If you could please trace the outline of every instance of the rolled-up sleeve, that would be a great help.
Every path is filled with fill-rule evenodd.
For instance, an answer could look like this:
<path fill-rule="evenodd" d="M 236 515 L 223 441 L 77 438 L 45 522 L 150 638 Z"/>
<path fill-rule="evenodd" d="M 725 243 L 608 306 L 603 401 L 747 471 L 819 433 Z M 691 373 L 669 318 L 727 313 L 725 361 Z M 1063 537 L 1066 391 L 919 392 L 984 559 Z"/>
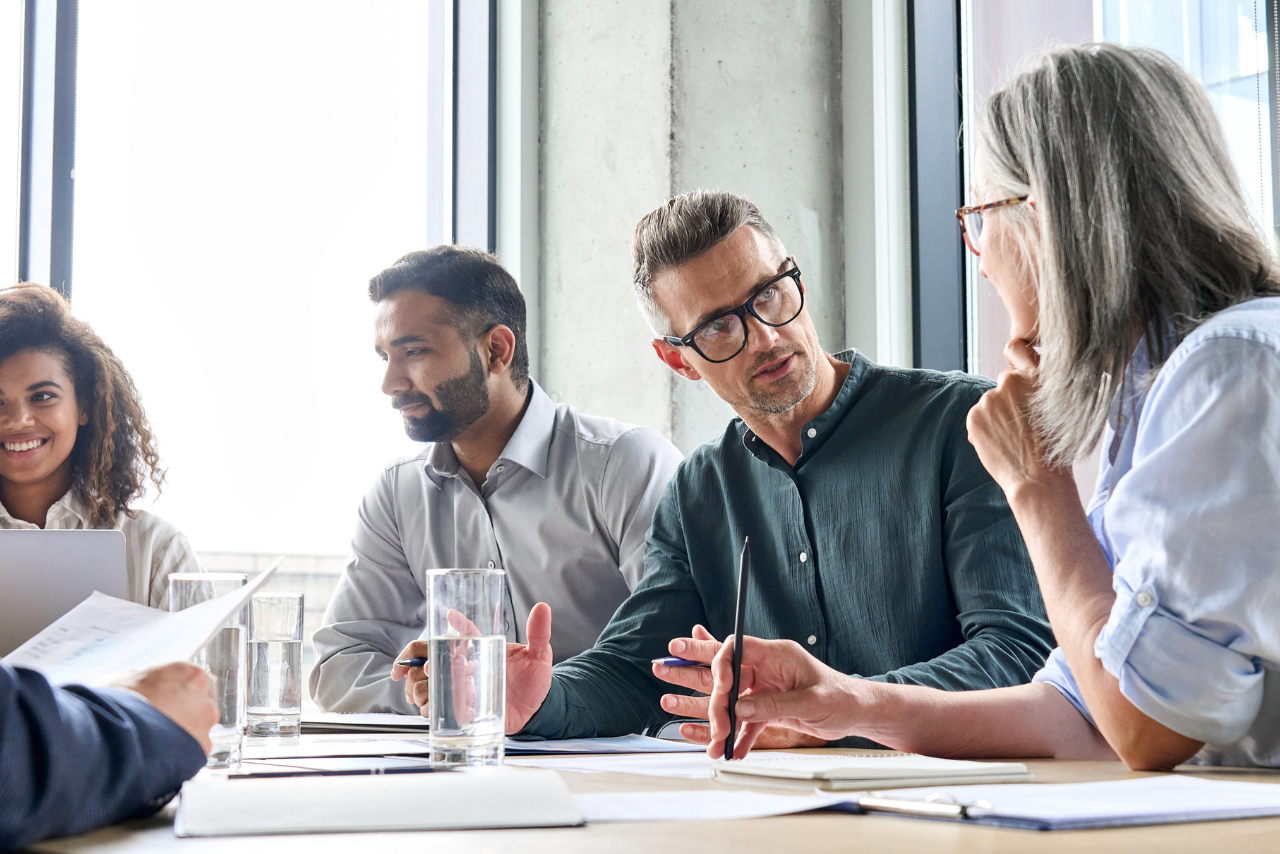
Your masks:
<path fill-rule="evenodd" d="M 1064 696 L 1089 723 L 1097 726 L 1085 703 L 1081 692 L 1067 663 L 1062 649 L 1058 647 L 1052 651 L 1042 668 L 1034 676 L 1031 682 L 1050 684 L 1061 692 Z"/>
<path fill-rule="evenodd" d="M 1175 352 L 1153 385 L 1140 419 L 1131 470 L 1117 483 L 1104 513 L 1116 560 L 1113 585 L 1117 596 L 1109 620 L 1095 642 L 1095 652 L 1106 670 L 1118 678 L 1121 693 L 1149 717 L 1187 737 L 1217 745 L 1240 740 L 1259 713 L 1264 692 L 1262 656 L 1280 643 L 1280 585 L 1276 581 L 1280 567 L 1280 359 L 1274 343 L 1236 334 L 1205 338 L 1188 350 Z"/>

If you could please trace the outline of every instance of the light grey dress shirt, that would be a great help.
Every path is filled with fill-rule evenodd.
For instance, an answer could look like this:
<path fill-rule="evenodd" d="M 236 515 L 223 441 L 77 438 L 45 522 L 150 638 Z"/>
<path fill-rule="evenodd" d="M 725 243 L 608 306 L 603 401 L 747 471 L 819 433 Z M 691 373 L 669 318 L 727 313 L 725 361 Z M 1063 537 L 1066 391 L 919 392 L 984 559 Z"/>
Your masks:
<path fill-rule="evenodd" d="M 531 398 L 520 424 L 479 489 L 460 465 L 449 442 L 428 444 L 420 454 L 391 463 L 362 502 L 352 544 L 352 555 L 314 639 L 317 662 L 310 679 L 311 694 L 318 704 L 331 711 L 417 713 L 403 695 L 403 684 L 389 680 L 394 656 L 421 634 L 425 623 L 425 572 L 432 568 L 497 567 L 506 569 L 509 599 L 506 613 L 508 640 L 524 642 L 526 616 L 540 600 L 553 608 L 552 648 L 557 662 L 591 647 L 612 615 L 643 575 L 643 543 L 661 494 L 681 460 L 680 452 L 657 432 L 605 418 L 578 414 L 570 405 L 554 403 L 532 380 Z"/>

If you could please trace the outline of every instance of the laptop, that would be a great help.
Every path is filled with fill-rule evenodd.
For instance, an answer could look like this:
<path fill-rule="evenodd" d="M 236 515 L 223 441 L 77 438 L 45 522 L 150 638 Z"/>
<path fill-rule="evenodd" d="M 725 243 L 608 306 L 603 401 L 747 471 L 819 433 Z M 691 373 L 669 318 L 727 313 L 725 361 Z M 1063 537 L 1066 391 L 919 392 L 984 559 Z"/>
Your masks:
<path fill-rule="evenodd" d="M 123 533 L 116 530 L 58 530 L 0 529 L 0 657 L 6 656 L 77 605 L 95 591 L 123 599 L 129 599 L 125 559 L 126 545 Z"/>

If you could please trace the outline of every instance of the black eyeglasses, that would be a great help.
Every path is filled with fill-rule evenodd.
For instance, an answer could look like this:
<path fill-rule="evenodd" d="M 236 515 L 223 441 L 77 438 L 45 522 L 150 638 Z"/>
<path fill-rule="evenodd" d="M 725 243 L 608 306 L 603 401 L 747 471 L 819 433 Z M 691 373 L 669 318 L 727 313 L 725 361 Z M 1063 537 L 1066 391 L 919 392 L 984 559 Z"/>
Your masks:
<path fill-rule="evenodd" d="M 684 337 L 664 336 L 664 340 L 672 346 L 688 346 L 709 362 L 718 363 L 732 359 L 745 348 L 747 341 L 746 315 L 749 313 L 762 323 L 771 327 L 781 327 L 793 321 L 800 313 L 804 304 L 804 292 L 800 271 L 793 258 L 787 258 L 793 267 L 764 283 L 740 306 L 710 318 Z"/>

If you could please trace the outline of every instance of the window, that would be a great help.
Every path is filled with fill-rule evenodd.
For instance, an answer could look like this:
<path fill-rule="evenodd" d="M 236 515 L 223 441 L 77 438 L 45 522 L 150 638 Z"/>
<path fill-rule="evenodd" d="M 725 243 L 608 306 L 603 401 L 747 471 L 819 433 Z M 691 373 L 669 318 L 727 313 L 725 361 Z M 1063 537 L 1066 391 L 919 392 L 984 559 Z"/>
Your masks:
<path fill-rule="evenodd" d="M 1247 0 L 1057 0 L 1053 3 L 1029 4 L 1016 0 L 966 0 L 967 45 L 966 114 L 971 116 L 984 97 L 1000 85 L 1028 53 L 1044 45 L 1099 40 L 1154 47 L 1168 54 L 1204 83 L 1222 126 L 1243 185 L 1260 223 L 1273 224 L 1272 117 L 1272 83 L 1268 69 L 1267 4 Z M 1002 351 L 1007 340 L 1008 318 L 992 286 L 978 274 L 976 260 L 969 261 L 969 370 L 994 377 L 1005 367 Z"/>
<path fill-rule="evenodd" d="M 17 263 L 18 202 L 20 175 L 20 141 L 21 87 L 23 57 L 24 11 L 21 2 L 0 3 L 0 79 L 6 82 L 0 89 L 0 114 L 11 117 L 0 136 L 0 271 L 3 271 L 0 286 L 16 283 Z"/>
<path fill-rule="evenodd" d="M 966 118 L 971 122 L 976 108 L 1033 51 L 1047 44 L 1067 44 L 1096 40 L 1155 47 L 1170 55 L 1204 83 L 1224 131 L 1234 160 L 1260 223 L 1273 223 L 1272 112 L 1265 4 L 1246 0 L 1059 0 L 1052 3 L 1027 4 L 1019 0 L 965 0 L 962 10 L 962 44 L 968 49 L 962 69 Z M 1002 351 L 1008 339 L 1009 319 L 992 284 L 979 275 L 977 258 L 967 258 L 968 370 L 995 378 L 1006 366 Z M 1086 504 L 1093 491 L 1100 449 L 1076 465 L 1076 477 L 1082 499 Z M 969 124 L 964 138 L 975 138 Z"/>
<path fill-rule="evenodd" d="M 380 389 L 381 363 L 374 354 L 367 280 L 404 253 L 428 245 L 427 5 L 412 0 L 394 0 L 355 7 L 347 3 L 273 2 L 172 3 L 164 0 L 80 4 L 73 302 L 77 314 L 95 327 L 133 374 L 158 439 L 170 482 L 153 507 L 188 535 L 207 568 L 256 572 L 278 553 L 292 556 L 271 586 L 308 593 L 308 638 L 317 625 L 346 554 L 358 503 L 390 458 L 416 450 Z"/>

